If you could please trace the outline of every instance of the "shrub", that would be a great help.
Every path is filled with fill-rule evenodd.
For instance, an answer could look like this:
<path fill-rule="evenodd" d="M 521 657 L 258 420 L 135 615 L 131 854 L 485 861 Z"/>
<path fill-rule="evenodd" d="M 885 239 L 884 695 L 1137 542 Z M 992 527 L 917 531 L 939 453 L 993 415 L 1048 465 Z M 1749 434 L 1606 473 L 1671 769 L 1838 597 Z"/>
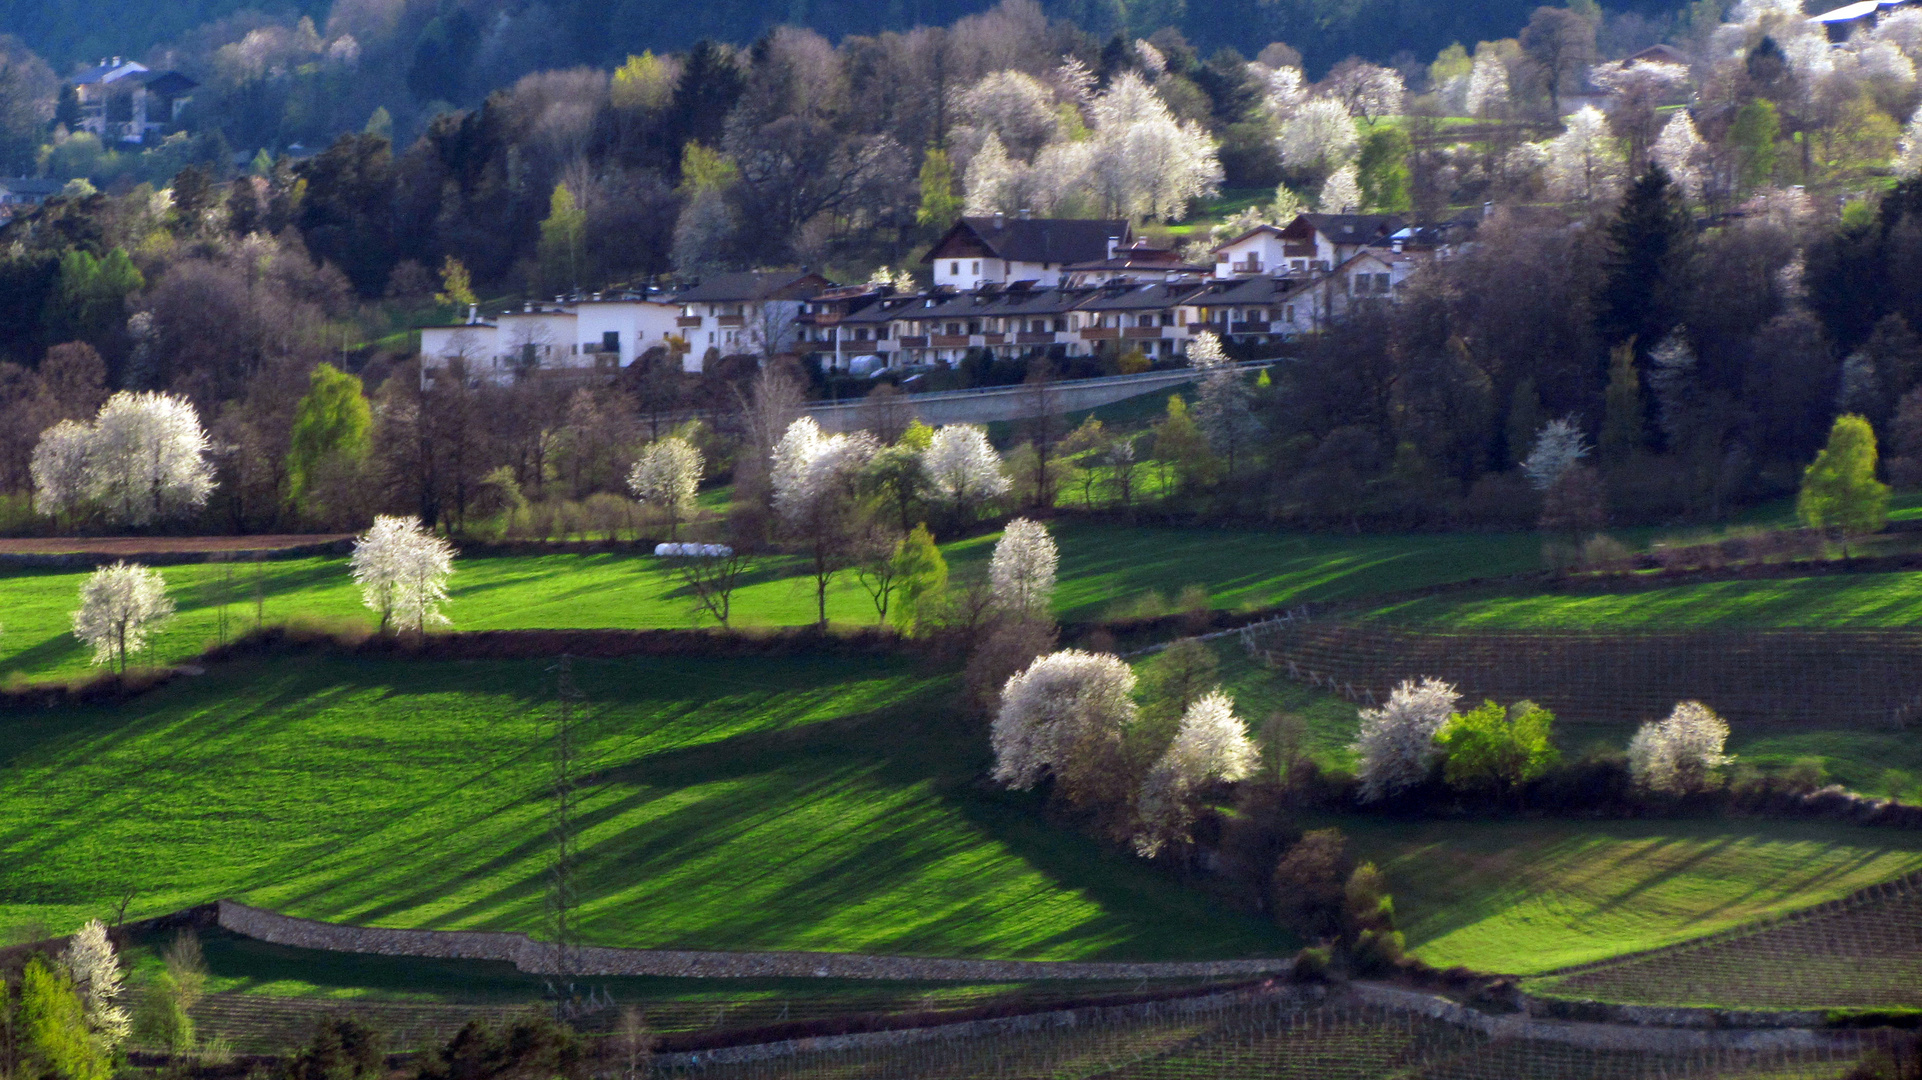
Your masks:
<path fill-rule="evenodd" d="M 1346 883 L 1353 870 L 1344 835 L 1335 827 L 1306 832 L 1278 861 L 1271 876 L 1273 899 L 1272 907 L 1279 924 L 1311 939 L 1327 937 L 1339 931 Z"/>
<path fill-rule="evenodd" d="M 1461 790 L 1490 791 L 1498 795 L 1518 790 L 1547 771 L 1558 757 L 1551 741 L 1552 713 L 1526 700 L 1506 709 L 1488 700 L 1478 710 L 1452 716 L 1435 738 L 1444 756 L 1444 777 L 1450 786 Z"/>

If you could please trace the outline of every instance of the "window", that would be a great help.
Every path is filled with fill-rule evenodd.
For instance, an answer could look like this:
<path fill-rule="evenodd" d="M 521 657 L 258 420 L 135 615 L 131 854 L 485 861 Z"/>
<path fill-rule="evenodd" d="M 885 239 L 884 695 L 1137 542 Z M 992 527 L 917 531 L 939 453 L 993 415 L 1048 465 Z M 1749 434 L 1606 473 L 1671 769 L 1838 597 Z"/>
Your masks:
<path fill-rule="evenodd" d="M 620 352 L 620 336 L 618 331 L 607 331 L 602 333 L 601 351 L 616 353 Z"/>
<path fill-rule="evenodd" d="M 1291 266 L 1294 271 L 1299 272 L 1305 271 L 1307 267 L 1307 260 L 1301 259 L 1292 260 Z"/>
<path fill-rule="evenodd" d="M 1284 308 L 1284 321 L 1291 324 L 1295 322 L 1295 308 L 1292 304 Z"/>
<path fill-rule="evenodd" d="M 967 332 L 973 334 L 981 332 L 981 323 L 977 320 L 967 323 Z"/>
<path fill-rule="evenodd" d="M 1155 317 L 1151 314 L 1144 314 L 1139 316 L 1137 325 L 1143 327 L 1150 327 L 1156 325 Z"/>
<path fill-rule="evenodd" d="M 875 340 L 879 341 L 888 339 L 889 329 L 887 326 L 878 326 L 875 332 Z"/>
<path fill-rule="evenodd" d="M 957 323 L 948 323 L 946 326 L 946 334 L 953 336 L 959 336 L 961 333 L 961 324 Z"/>
<path fill-rule="evenodd" d="M 1388 273 L 1379 273 L 1375 275 L 1375 290 L 1379 293 L 1387 293 L 1391 291 L 1391 275 Z"/>
<path fill-rule="evenodd" d="M 1174 312 L 1164 312 L 1159 315 L 1159 325 L 1164 327 L 1176 325 L 1176 318 Z"/>
<path fill-rule="evenodd" d="M 959 267 L 959 261 L 955 261 L 951 263 L 951 274 L 958 276 L 960 272 Z"/>
<path fill-rule="evenodd" d="M 856 341 L 867 341 L 868 332 L 866 328 L 856 328 L 854 339 Z"/>
<path fill-rule="evenodd" d="M 1055 332 L 1060 332 L 1068 329 L 1067 320 L 1058 317 L 1054 319 L 1053 328 Z"/>
<path fill-rule="evenodd" d="M 970 273 L 977 276 L 980 274 L 981 264 L 979 260 L 976 260 L 971 263 L 971 269 Z"/>

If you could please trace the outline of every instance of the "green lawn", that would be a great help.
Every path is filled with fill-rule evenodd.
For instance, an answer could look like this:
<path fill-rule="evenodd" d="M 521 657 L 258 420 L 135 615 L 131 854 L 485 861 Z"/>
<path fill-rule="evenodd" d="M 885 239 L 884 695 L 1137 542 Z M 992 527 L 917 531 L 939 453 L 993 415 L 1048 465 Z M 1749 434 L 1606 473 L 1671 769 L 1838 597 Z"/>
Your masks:
<path fill-rule="evenodd" d="M 1526 570 L 1537 562 L 1538 542 L 1530 534 L 1362 536 L 1119 527 L 1071 523 L 1056 528 L 1062 554 L 1056 609 L 1065 620 L 1094 619 L 1151 591 L 1171 597 L 1188 585 L 1202 585 L 1218 608 L 1243 608 L 1301 601 L 1355 598 L 1440 582 Z M 694 625 L 693 608 L 676 580 L 648 555 L 561 555 L 475 558 L 458 561 L 447 612 L 457 629 L 674 627 Z M 146 660 L 165 663 L 192 655 L 216 638 L 218 609 L 225 594 L 232 633 L 254 624 L 255 573 L 260 573 L 264 620 L 367 618 L 341 558 L 309 558 L 254 564 L 189 564 L 162 568 L 181 615 L 160 634 Z M 90 655 L 70 634 L 70 616 L 84 573 L 30 570 L 0 578 L 0 675 L 41 677 L 85 671 Z M 743 625 L 803 625 L 815 620 L 812 580 L 794 559 L 772 559 L 759 566 L 735 598 L 736 622 Z M 872 623 L 873 606 L 850 575 L 843 575 L 830 596 L 830 618 L 846 623 Z M 998 533 L 945 545 L 958 574 L 981 571 Z"/>
<path fill-rule="evenodd" d="M 1281 954 L 1293 945 L 1266 923 L 1219 911 L 1136 860 L 1044 823 L 1030 799 L 983 792 L 972 785 L 985 763 L 985 731 L 950 715 L 953 680 L 896 660 L 821 657 L 743 661 L 580 661 L 582 789 L 579 800 L 579 927 L 590 942 L 657 947 L 838 950 L 973 956 L 1162 958 Z M 547 862 L 550 663 L 434 663 L 303 657 L 233 663 L 112 710 L 64 710 L 0 718 L 0 937 L 106 914 L 131 889 L 135 917 L 228 896 L 305 917 L 398 926 L 542 931 Z"/>
<path fill-rule="evenodd" d="M 1922 836 L 1895 830 L 1814 823 L 1706 820 L 1579 822 L 1548 820 L 1486 821 L 1409 821 L 1346 817 L 1328 823 L 1340 825 L 1363 856 L 1376 862 L 1388 875 L 1399 921 L 1412 952 L 1435 965 L 1530 974 L 1697 937 L 1781 911 L 1805 908 L 1922 867 Z"/>

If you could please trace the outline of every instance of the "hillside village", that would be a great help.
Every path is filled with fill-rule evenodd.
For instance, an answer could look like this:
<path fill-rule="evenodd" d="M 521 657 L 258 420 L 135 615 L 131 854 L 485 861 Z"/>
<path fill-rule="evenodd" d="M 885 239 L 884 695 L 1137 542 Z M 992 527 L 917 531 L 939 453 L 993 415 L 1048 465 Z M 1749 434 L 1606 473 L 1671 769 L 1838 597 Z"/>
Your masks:
<path fill-rule="evenodd" d="M 976 349 L 1001 359 L 1103 356 L 1138 350 L 1150 363 L 1181 359 L 1196 334 L 1211 332 L 1245 358 L 1260 358 L 1345 316 L 1357 305 L 1394 300 L 1423 264 L 1461 245 L 1472 227 L 1455 225 L 1445 246 L 1398 214 L 1302 214 L 1284 226 L 1261 224 L 1215 248 L 1213 267 L 1184 264 L 1179 255 L 1134 238 L 1129 222 L 996 216 L 963 218 L 923 257 L 935 285 L 926 291 L 897 292 L 892 282 L 838 287 L 815 273 L 766 271 L 719 274 L 676 293 L 590 294 L 482 314 L 476 306 L 464 323 L 421 328 L 423 376 L 502 382 L 532 373 L 620 369 L 653 347 L 679 355 L 684 372 L 698 375 L 711 360 L 737 353 L 799 355 L 825 369 L 862 374 L 954 365 Z"/>

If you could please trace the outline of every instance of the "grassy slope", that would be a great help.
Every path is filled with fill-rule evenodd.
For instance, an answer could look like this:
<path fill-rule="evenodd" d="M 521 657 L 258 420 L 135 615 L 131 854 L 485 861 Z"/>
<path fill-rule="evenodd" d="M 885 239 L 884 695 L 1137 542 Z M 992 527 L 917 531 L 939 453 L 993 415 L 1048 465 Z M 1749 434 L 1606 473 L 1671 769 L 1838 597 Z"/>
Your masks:
<path fill-rule="evenodd" d="M 1774 626 L 1850 628 L 1911 627 L 1922 618 L 1922 573 L 1881 573 L 1702 583 L 1607 595 L 1537 595 L 1473 594 L 1416 599 L 1377 609 L 1372 617 L 1412 624 L 1472 628 L 1552 627 L 1556 628 L 1744 626 Z"/>
<path fill-rule="evenodd" d="M 1218 607 L 1238 607 L 1363 596 L 1439 582 L 1526 569 L 1537 560 L 1538 542 L 1528 534 L 1359 537 L 1076 525 L 1060 527 L 1062 585 L 1055 606 L 1065 619 L 1099 618 L 1109 607 L 1152 590 L 1171 595 L 1190 584 L 1204 584 Z M 460 629 L 691 626 L 693 615 L 679 585 L 650 558 L 610 554 L 477 558 L 458 563 L 447 612 Z M 162 663 L 193 654 L 216 636 L 216 607 L 227 592 L 232 627 L 252 625 L 255 565 L 265 568 L 265 619 L 360 619 L 366 615 L 340 559 L 306 559 L 239 566 L 231 589 L 224 584 L 225 565 L 205 564 L 163 567 L 181 616 L 160 635 L 149 658 Z M 0 578 L 0 604 L 6 632 L 0 638 L 0 673 L 35 677 L 84 671 L 89 655 L 69 633 L 69 616 L 84 574 L 35 570 Z M 770 561 L 734 599 L 739 624 L 796 625 L 814 621 L 812 580 L 791 561 Z M 850 577 L 843 579 L 830 597 L 830 616 L 838 621 L 871 622 L 873 606 Z M 958 573 L 985 563 L 996 537 L 990 534 L 946 545 Z"/>
<path fill-rule="evenodd" d="M 1386 871 L 1411 951 L 1432 963 L 1528 974 L 1697 937 L 1775 912 L 1807 907 L 1922 867 L 1922 837 L 1898 831 L 1813 823 L 1722 821 L 1568 822 L 1564 821 L 1400 822 L 1371 818 L 1337 819 L 1361 853 Z"/>
<path fill-rule="evenodd" d="M 587 939 L 610 944 L 718 948 L 793 948 L 1052 958 L 1209 956 L 1277 953 L 1290 944 L 1262 923 L 1214 911 L 1134 861 L 1042 823 L 1025 799 L 978 794 L 969 784 L 984 763 L 984 733 L 942 709 L 951 682 L 893 661 L 822 658 L 785 660 L 581 662 L 583 767 L 600 770 L 580 798 L 580 924 Z M 378 662 L 285 658 L 227 666 L 114 711 L 66 711 L 0 719 L 0 936 L 38 920 L 57 929 L 107 912 L 131 888 L 136 916 L 228 896 L 307 916 L 387 925 L 541 930 L 546 886 L 548 665 Z"/>

